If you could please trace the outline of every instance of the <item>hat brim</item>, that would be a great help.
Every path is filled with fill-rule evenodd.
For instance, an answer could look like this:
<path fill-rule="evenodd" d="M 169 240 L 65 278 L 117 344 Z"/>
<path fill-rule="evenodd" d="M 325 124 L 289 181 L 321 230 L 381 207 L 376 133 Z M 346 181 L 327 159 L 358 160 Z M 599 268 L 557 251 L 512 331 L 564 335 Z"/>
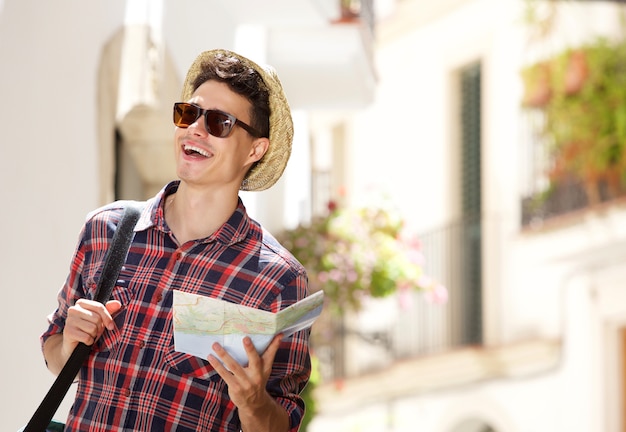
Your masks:
<path fill-rule="evenodd" d="M 276 71 L 270 66 L 263 67 L 247 58 L 228 50 L 218 49 L 203 52 L 195 60 L 189 69 L 182 90 L 182 100 L 186 101 L 191 99 L 194 91 L 193 84 L 197 76 L 202 72 L 203 64 L 219 54 L 239 59 L 242 63 L 258 72 L 262 78 L 269 91 L 270 116 L 269 121 L 269 139 L 270 143 L 264 156 L 249 170 L 240 187 L 244 191 L 259 191 L 267 189 L 276 183 L 282 175 L 290 157 L 293 139 L 293 123 L 290 108 Z"/>

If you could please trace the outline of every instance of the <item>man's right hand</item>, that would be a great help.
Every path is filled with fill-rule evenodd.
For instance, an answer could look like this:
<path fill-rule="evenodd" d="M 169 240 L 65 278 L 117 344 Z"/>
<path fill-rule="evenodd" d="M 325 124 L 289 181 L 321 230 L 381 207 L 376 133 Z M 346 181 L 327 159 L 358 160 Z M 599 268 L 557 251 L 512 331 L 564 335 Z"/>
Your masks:
<path fill-rule="evenodd" d="M 51 336 L 44 345 L 44 354 L 50 370 L 54 373 L 58 374 L 75 349 L 79 342 L 89 345 L 93 345 L 106 329 L 113 330 L 115 326 L 112 316 L 121 309 L 121 303 L 115 299 L 104 304 L 92 300 L 80 299 L 75 305 L 69 308 L 64 329 L 62 334 Z"/>

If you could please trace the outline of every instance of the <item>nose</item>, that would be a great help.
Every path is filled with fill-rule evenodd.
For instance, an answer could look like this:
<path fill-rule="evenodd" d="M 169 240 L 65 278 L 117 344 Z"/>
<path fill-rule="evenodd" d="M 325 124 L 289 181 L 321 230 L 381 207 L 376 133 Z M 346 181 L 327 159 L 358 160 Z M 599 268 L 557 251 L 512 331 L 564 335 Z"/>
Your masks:
<path fill-rule="evenodd" d="M 188 126 L 188 133 L 190 133 L 194 135 L 203 136 L 204 136 L 208 135 L 208 131 L 206 130 L 206 126 L 204 116 L 200 115 L 193 123 Z"/>

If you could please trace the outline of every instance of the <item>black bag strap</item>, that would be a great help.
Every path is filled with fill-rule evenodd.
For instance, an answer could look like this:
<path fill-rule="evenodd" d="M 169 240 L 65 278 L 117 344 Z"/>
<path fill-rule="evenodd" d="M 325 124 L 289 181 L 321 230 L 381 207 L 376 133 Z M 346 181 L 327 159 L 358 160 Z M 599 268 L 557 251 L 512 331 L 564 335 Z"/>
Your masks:
<path fill-rule="evenodd" d="M 132 240 L 134 228 L 141 214 L 141 209 L 138 205 L 130 204 L 125 207 L 122 218 L 119 223 L 113 237 L 111 246 L 105 257 L 104 268 L 96 290 L 95 300 L 104 303 L 108 301 L 114 288 Z M 29 422 L 22 431 L 27 432 L 44 432 L 62 401 L 83 364 L 88 357 L 92 347 L 83 343 L 79 343 L 66 363 L 53 384 Z"/>

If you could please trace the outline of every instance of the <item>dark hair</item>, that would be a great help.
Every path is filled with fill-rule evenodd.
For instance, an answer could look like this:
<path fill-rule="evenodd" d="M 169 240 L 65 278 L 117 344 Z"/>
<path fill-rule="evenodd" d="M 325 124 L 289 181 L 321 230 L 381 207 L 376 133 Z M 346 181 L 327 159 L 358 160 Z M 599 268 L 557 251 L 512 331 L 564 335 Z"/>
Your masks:
<path fill-rule="evenodd" d="M 269 137 L 269 118 L 270 114 L 269 99 L 269 91 L 264 81 L 257 71 L 251 67 L 246 65 L 237 58 L 220 53 L 210 59 L 202 64 L 201 71 L 195 78 L 192 84 L 194 91 L 206 81 L 213 80 L 228 84 L 233 91 L 249 100 L 251 104 L 251 126 L 260 131 L 262 137 Z"/>

